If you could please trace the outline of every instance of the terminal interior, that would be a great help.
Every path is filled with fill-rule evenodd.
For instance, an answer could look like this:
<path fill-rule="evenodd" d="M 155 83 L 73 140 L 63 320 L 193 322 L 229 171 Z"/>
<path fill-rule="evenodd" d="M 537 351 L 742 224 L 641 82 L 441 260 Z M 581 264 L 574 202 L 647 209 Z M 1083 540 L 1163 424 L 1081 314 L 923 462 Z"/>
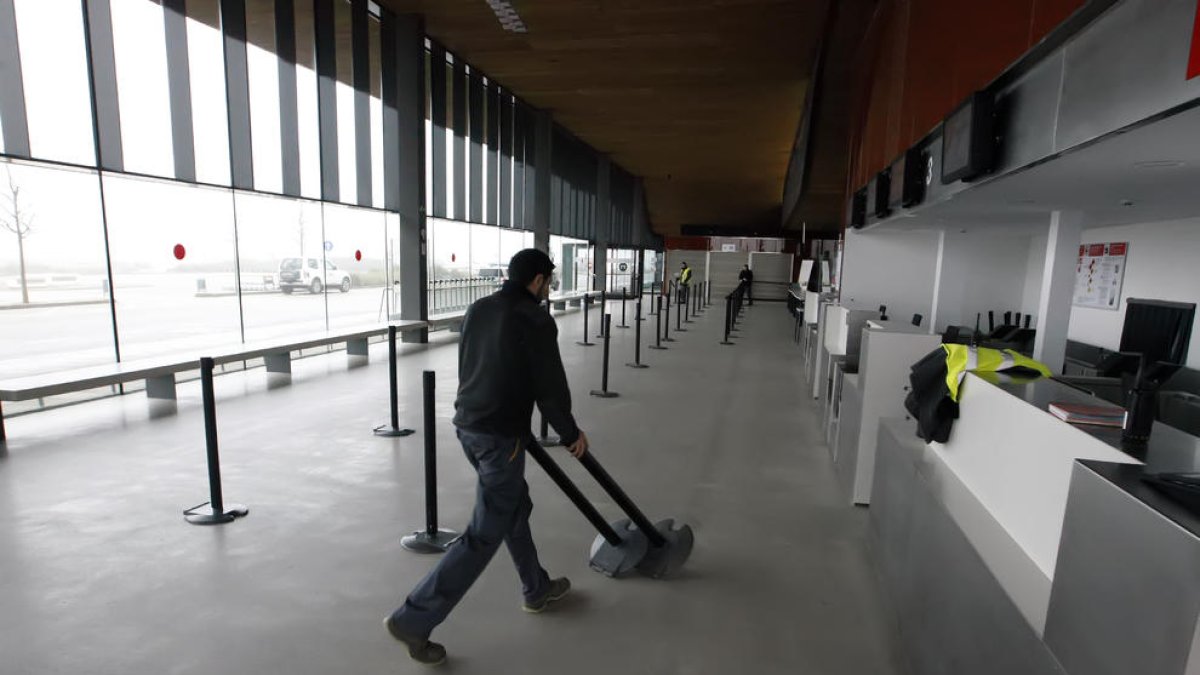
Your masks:
<path fill-rule="evenodd" d="M 1181 675 L 1200 673 L 1200 200 L 1200 4 L 1195 0 L 747 0 L 720 2 L 540 0 L 0 0 L 0 673 L 424 673 L 380 623 L 442 555 L 413 551 L 409 534 L 462 533 L 474 509 L 476 477 L 454 432 L 460 336 L 468 307 L 506 284 L 509 258 L 527 247 L 546 251 L 556 266 L 544 310 L 553 315 L 576 418 L 608 473 L 652 523 L 690 527 L 695 545 L 665 573 L 607 570 L 597 561 L 605 536 L 542 465 L 528 462 L 534 538 L 547 571 L 572 579 L 573 592 L 542 615 L 521 612 L 521 584 L 501 553 L 434 636 L 449 649 L 445 672 Z M 606 523 L 626 518 L 629 507 L 560 446 L 536 409 L 529 429 Z"/>

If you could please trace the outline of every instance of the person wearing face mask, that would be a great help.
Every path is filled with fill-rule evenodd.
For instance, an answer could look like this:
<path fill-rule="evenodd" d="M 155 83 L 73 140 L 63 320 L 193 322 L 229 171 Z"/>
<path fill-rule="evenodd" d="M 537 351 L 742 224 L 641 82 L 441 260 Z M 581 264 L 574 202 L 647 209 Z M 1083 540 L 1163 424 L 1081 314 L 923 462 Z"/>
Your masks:
<path fill-rule="evenodd" d="M 467 458 L 478 473 L 477 498 L 473 516 L 462 537 L 451 545 L 437 566 L 411 591 L 404 604 L 384 620 L 390 635 L 406 645 L 412 659 L 433 666 L 445 661 L 446 649 L 428 638 L 435 627 L 442 623 L 486 567 L 502 542 L 507 545 L 523 585 L 524 612 L 539 613 L 568 593 L 571 584 L 565 577 L 552 579 L 540 565 L 529 524 L 532 503 L 524 476 L 525 448 L 535 440 L 530 427 L 535 403 L 573 456 L 580 459 L 588 450 L 588 439 L 575 423 L 568 384 L 557 343 L 557 329 L 554 319 L 539 306 L 548 297 L 555 265 L 544 252 L 527 248 L 514 255 L 508 266 L 508 277 L 499 291 L 472 304 L 464 316 L 459 347 L 459 382 L 453 422 Z"/>

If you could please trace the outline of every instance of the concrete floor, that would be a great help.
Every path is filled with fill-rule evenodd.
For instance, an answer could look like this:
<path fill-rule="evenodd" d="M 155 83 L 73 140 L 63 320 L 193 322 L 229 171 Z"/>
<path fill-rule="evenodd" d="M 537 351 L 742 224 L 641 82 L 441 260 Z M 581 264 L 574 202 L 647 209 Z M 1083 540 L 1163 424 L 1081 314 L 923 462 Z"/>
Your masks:
<path fill-rule="evenodd" d="M 423 672 L 384 631 L 379 621 L 436 561 L 400 549 L 398 537 L 423 525 L 422 436 L 379 440 L 369 430 L 387 418 L 386 360 L 374 356 L 372 366 L 348 369 L 341 354 L 298 361 L 292 385 L 269 390 L 262 369 L 217 378 L 225 499 L 250 506 L 248 518 L 219 528 L 186 525 L 179 511 L 207 498 L 199 391 L 193 383 L 181 387 L 178 415 L 152 417 L 140 393 L 10 419 L 8 452 L 0 455 L 0 673 L 11 674 L 326 674 Z M 529 464 L 535 538 L 550 574 L 570 576 L 576 589 L 555 611 L 537 616 L 521 613 L 518 581 L 504 551 L 435 636 L 451 651 L 444 673 L 673 674 L 777 673 L 879 675 L 902 672 L 894 631 L 865 548 L 866 513 L 838 496 L 815 405 L 802 398 L 799 354 L 790 343 L 791 321 L 779 303 L 751 307 L 737 346 L 719 346 L 721 317 L 716 305 L 664 352 L 642 351 L 649 370 L 630 370 L 633 330 L 614 330 L 610 401 L 587 396 L 599 383 L 601 347 L 580 348 L 581 314 L 560 316 L 561 343 L 580 419 L 598 457 L 653 520 L 674 515 L 695 528 L 696 549 L 682 577 L 667 581 L 605 578 L 587 569 L 587 553 L 595 533 L 535 463 Z M 473 503 L 473 476 L 449 424 L 455 383 L 456 347 L 442 336 L 440 345 L 408 346 L 401 364 L 403 422 L 420 425 L 420 370 L 430 367 L 438 372 L 438 443 L 442 526 L 462 529 Z M 559 449 L 555 456 L 610 520 L 622 516 L 576 462 Z"/>

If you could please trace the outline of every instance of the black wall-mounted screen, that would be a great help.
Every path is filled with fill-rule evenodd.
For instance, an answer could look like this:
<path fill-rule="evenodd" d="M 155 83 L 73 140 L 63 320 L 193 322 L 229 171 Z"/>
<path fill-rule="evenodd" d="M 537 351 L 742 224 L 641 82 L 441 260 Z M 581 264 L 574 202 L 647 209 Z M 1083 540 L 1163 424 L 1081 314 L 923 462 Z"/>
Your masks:
<path fill-rule="evenodd" d="M 1127 302 L 1126 312 L 1120 345 L 1120 352 L 1144 353 L 1150 363 L 1161 361 L 1174 364 L 1186 364 L 1195 315 L 1196 304 L 1131 298 Z"/>
<path fill-rule="evenodd" d="M 891 212 L 891 208 L 889 202 L 891 186 L 891 169 L 889 168 L 878 173 L 875 180 L 875 187 L 872 198 L 871 210 L 877 218 L 886 218 Z"/>
<path fill-rule="evenodd" d="M 976 92 L 945 119 L 943 126 L 943 137 L 941 179 L 944 185 L 959 180 L 969 181 L 992 170 L 995 153 L 993 97 L 985 92 Z"/>
<path fill-rule="evenodd" d="M 850 226 L 856 228 L 860 228 L 865 225 L 866 215 L 867 193 L 865 186 L 854 193 L 852 200 Z"/>
<path fill-rule="evenodd" d="M 926 184 L 926 173 L 928 168 L 929 158 L 928 153 L 922 148 L 911 148 L 893 163 L 890 169 L 890 187 L 888 199 L 888 204 L 891 209 L 908 208 L 919 204 L 924 200 Z"/>

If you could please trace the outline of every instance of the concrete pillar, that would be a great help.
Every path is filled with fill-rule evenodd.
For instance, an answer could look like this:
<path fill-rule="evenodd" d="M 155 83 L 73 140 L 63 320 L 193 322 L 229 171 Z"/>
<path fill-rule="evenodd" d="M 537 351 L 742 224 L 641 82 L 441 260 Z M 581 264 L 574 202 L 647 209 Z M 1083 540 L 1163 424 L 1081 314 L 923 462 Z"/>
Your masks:
<path fill-rule="evenodd" d="M 385 104 L 384 126 L 385 160 L 385 201 L 400 217 L 399 245 L 401 318 L 407 320 L 428 320 L 426 214 L 424 209 L 425 167 L 424 101 L 425 97 L 424 58 L 424 26 L 420 15 L 396 15 L 385 11 L 383 30 L 384 72 L 393 71 L 394 77 L 385 78 L 383 93 Z M 428 342 L 428 330 L 401 332 L 402 342 Z"/>
<path fill-rule="evenodd" d="M 539 110 L 536 114 L 535 145 L 534 160 L 535 167 L 534 176 L 534 196 L 531 204 L 527 204 L 527 208 L 532 207 L 534 211 L 533 226 L 535 248 L 544 252 L 549 252 L 551 196 L 553 121 L 549 111 Z"/>
<path fill-rule="evenodd" d="M 1082 231 L 1082 214 L 1078 212 L 1055 211 L 1051 212 L 1038 307 L 1036 333 L 1033 357 L 1043 363 L 1055 374 L 1062 372 L 1073 299 L 1078 252 Z"/>
<path fill-rule="evenodd" d="M 593 290 L 607 290 L 607 257 L 608 243 L 610 236 L 610 218 L 611 214 L 610 195 L 611 160 L 606 156 L 600 156 L 598 163 L 597 184 L 595 248 L 594 267 L 594 285 Z"/>
<path fill-rule="evenodd" d="M 939 321 L 939 307 L 942 301 L 941 288 L 943 276 L 946 272 L 945 263 L 945 257 L 946 249 L 945 244 L 946 232 L 943 230 L 938 233 L 936 262 L 931 309 L 931 315 L 928 321 L 928 335 L 936 334 Z"/>

